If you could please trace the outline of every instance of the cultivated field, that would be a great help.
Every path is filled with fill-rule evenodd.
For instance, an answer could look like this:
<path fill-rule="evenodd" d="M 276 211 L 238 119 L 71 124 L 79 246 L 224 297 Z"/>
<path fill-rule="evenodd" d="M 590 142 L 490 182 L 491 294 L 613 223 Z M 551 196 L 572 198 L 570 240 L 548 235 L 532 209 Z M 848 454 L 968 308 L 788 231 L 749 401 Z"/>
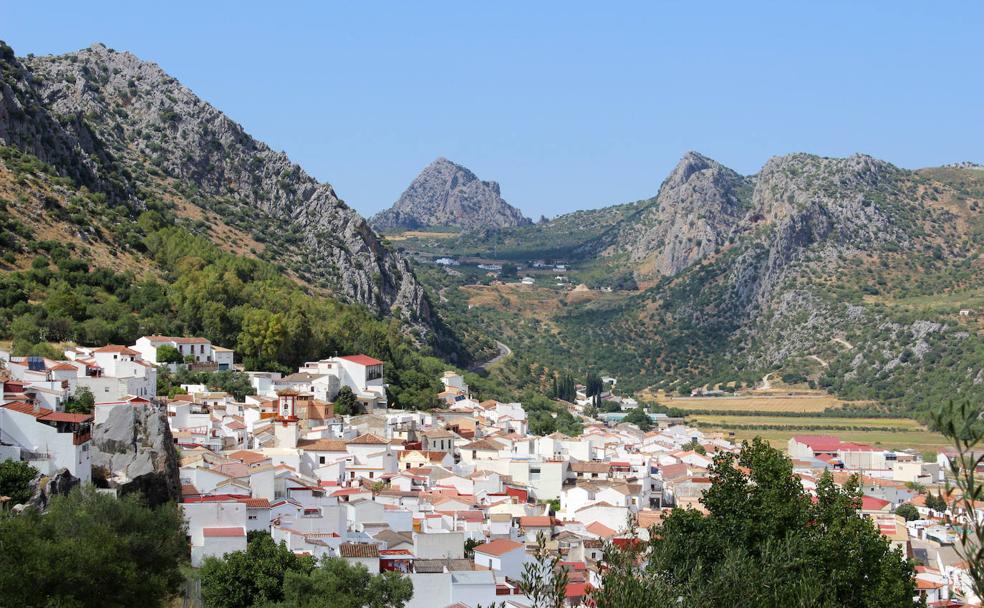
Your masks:
<path fill-rule="evenodd" d="M 905 431 L 828 431 L 780 430 L 720 430 L 726 437 L 731 432 L 735 441 L 750 440 L 756 436 L 762 437 L 775 447 L 785 449 L 789 438 L 794 435 L 817 434 L 833 435 L 844 441 L 851 441 L 871 444 L 888 449 L 900 449 L 911 448 L 919 451 L 932 450 L 950 446 L 949 441 L 939 434 L 921 430 Z M 700 429 L 706 433 L 714 432 L 714 428 L 705 428 Z"/>
<path fill-rule="evenodd" d="M 925 427 L 915 420 L 907 418 L 868 418 L 846 417 L 797 417 L 779 415 L 773 416 L 740 416 L 718 415 L 694 415 L 687 418 L 696 422 L 717 425 L 759 425 L 774 426 L 778 425 L 808 427 L 806 426 L 827 427 L 873 427 L 889 429 L 902 429 L 915 431 L 924 430 Z"/>
<path fill-rule="evenodd" d="M 752 395 L 717 397 L 674 397 L 656 396 L 655 399 L 660 403 L 668 406 L 685 410 L 731 411 L 780 412 L 821 412 L 828 408 L 840 407 L 849 403 L 827 394 L 819 393 Z"/>

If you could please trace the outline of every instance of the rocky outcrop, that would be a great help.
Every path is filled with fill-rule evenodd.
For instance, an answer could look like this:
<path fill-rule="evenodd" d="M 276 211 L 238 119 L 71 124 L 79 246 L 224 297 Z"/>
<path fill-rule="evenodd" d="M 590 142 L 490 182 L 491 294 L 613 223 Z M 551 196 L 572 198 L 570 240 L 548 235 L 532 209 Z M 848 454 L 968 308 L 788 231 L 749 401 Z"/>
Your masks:
<path fill-rule="evenodd" d="M 180 499 L 180 482 L 178 457 L 165 413 L 154 406 L 135 406 L 127 404 L 112 406 L 101 406 L 109 409 L 106 418 L 92 428 L 92 463 L 94 471 L 98 471 L 111 487 L 115 487 L 123 494 L 140 491 L 152 505 Z"/>
<path fill-rule="evenodd" d="M 384 245 L 362 217 L 339 199 L 330 184 L 319 183 L 285 155 L 252 138 L 243 128 L 153 64 L 97 44 L 72 54 L 17 59 L 6 45 L 0 50 L 5 65 L 0 107 L 0 143 L 16 146 L 53 164 L 60 172 L 106 193 L 114 200 L 139 212 L 147 196 L 172 197 L 177 192 L 191 204 L 208 210 L 220 204 L 225 219 L 247 232 L 267 229 L 260 238 L 270 242 L 271 260 L 304 275 L 313 284 L 328 288 L 340 299 L 365 305 L 382 316 L 397 310 L 424 335 L 439 326 L 423 290 L 405 259 Z"/>
<path fill-rule="evenodd" d="M 603 237 L 602 244 L 606 254 L 627 253 L 630 261 L 641 271 L 640 275 L 674 275 L 698 261 L 717 252 L 741 229 L 740 222 L 746 212 L 751 188 L 751 180 L 696 152 L 688 152 L 660 187 L 658 195 L 645 209 Z"/>
<path fill-rule="evenodd" d="M 52 497 L 68 495 L 72 490 L 80 485 L 80 480 L 72 475 L 67 469 L 63 468 L 52 475 L 46 475 L 39 472 L 29 484 L 31 491 L 31 497 L 25 505 L 14 505 L 14 509 L 33 508 L 42 511 L 46 509 Z"/>
<path fill-rule="evenodd" d="M 381 231 L 441 226 L 461 228 L 468 231 L 513 227 L 533 223 L 517 209 L 502 199 L 498 183 L 481 180 L 469 170 L 444 158 L 438 158 L 424 169 L 413 181 L 392 207 L 374 216 L 370 221 L 374 228 Z"/>

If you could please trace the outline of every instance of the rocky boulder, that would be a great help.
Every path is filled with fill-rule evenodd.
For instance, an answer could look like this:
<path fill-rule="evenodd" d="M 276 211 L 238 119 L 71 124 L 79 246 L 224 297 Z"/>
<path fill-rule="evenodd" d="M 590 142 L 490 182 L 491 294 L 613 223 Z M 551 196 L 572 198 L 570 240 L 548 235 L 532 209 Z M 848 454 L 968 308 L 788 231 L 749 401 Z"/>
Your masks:
<path fill-rule="evenodd" d="M 154 406 L 135 406 L 128 404 L 101 406 L 110 409 L 102 422 L 93 426 L 92 462 L 94 470 L 102 474 L 110 487 L 115 487 L 123 494 L 138 491 L 144 494 L 150 504 L 158 504 L 180 498 L 180 482 L 178 457 L 164 411 Z"/>

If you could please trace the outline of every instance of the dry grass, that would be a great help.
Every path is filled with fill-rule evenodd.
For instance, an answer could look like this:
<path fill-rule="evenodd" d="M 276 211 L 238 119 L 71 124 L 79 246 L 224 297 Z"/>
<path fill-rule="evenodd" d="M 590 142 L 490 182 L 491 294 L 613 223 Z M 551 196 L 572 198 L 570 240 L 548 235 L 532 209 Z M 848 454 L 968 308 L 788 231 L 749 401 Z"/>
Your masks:
<path fill-rule="evenodd" d="M 783 392 L 779 394 L 761 394 L 730 397 L 706 397 L 702 398 L 680 397 L 669 397 L 647 393 L 643 394 L 643 398 L 653 398 L 666 406 L 687 410 L 730 411 L 783 412 L 821 412 L 828 408 L 834 408 L 846 405 L 859 405 L 855 402 L 846 402 L 824 393 L 793 393 Z"/>
<path fill-rule="evenodd" d="M 895 429 L 904 429 L 918 431 L 926 428 L 917 421 L 907 418 L 866 418 L 844 417 L 807 417 L 774 415 L 776 416 L 746 416 L 706 415 L 702 414 L 688 417 L 695 421 L 715 425 L 719 424 L 732 425 L 777 425 L 806 426 L 879 427 Z"/>

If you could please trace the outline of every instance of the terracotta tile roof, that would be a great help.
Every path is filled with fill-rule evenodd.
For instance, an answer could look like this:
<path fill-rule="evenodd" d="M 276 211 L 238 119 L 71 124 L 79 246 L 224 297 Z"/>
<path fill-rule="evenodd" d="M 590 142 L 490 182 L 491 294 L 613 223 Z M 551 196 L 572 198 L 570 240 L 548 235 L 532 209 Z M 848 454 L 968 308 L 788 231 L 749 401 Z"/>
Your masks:
<path fill-rule="evenodd" d="M 372 433 L 368 433 L 357 437 L 354 439 L 347 442 L 349 444 L 354 444 L 359 445 L 370 444 L 379 445 L 388 443 L 387 441 Z"/>
<path fill-rule="evenodd" d="M 128 347 L 120 345 L 108 345 L 91 351 L 94 353 L 116 353 L 136 356 L 140 355 L 140 353 Z"/>
<path fill-rule="evenodd" d="M 571 471 L 578 473 L 610 473 L 612 465 L 610 462 L 595 462 L 571 461 L 570 466 Z"/>
<path fill-rule="evenodd" d="M 93 416 L 89 414 L 85 414 L 61 412 L 51 412 L 51 413 L 38 417 L 38 420 L 59 422 L 78 423 L 88 422 L 93 420 Z"/>
<path fill-rule="evenodd" d="M 271 506 L 269 500 L 265 498 L 244 498 L 239 501 L 246 504 L 247 508 L 268 508 Z"/>
<path fill-rule="evenodd" d="M 556 521 L 555 519 L 549 516 L 527 516 L 519 518 L 519 526 L 525 528 L 530 527 L 551 527 Z"/>
<path fill-rule="evenodd" d="M 13 411 L 34 416 L 36 418 L 41 418 L 52 413 L 54 411 L 40 406 L 36 407 L 28 403 L 15 401 L 1 406 Z"/>
<path fill-rule="evenodd" d="M 344 440 L 326 439 L 302 439 L 297 441 L 297 447 L 306 450 L 319 451 L 346 452 L 346 443 Z"/>
<path fill-rule="evenodd" d="M 585 527 L 587 531 L 603 538 L 609 538 L 615 535 L 616 531 L 606 526 L 600 522 L 596 521 Z"/>
<path fill-rule="evenodd" d="M 460 448 L 462 450 L 472 450 L 495 451 L 503 450 L 503 446 L 494 440 L 484 438 L 465 445 Z"/>
<path fill-rule="evenodd" d="M 77 371 L 77 367 L 67 362 L 60 362 L 48 368 L 51 371 Z"/>
<path fill-rule="evenodd" d="M 246 533 L 244 527 L 211 527 L 209 528 L 203 528 L 203 535 L 206 537 L 245 537 Z"/>
<path fill-rule="evenodd" d="M 365 366 L 381 365 L 385 363 L 380 360 L 361 354 L 359 355 L 353 355 L 341 356 L 340 358 L 357 364 Z"/>
<path fill-rule="evenodd" d="M 261 453 L 248 450 L 240 450 L 229 454 L 226 456 L 233 460 L 237 460 L 245 464 L 250 465 L 256 464 L 270 459 Z"/>
<path fill-rule="evenodd" d="M 523 544 L 518 542 L 513 541 L 506 539 L 498 539 L 479 545 L 474 548 L 475 552 L 498 557 L 515 550 L 523 548 Z"/>
<path fill-rule="evenodd" d="M 181 484 L 181 493 L 183 497 L 188 496 L 195 496 L 200 495 L 199 490 L 192 484 Z"/>
<path fill-rule="evenodd" d="M 379 550 L 378 545 L 365 543 L 344 543 L 339 546 L 339 553 L 342 558 L 368 558 L 379 557 Z"/>

